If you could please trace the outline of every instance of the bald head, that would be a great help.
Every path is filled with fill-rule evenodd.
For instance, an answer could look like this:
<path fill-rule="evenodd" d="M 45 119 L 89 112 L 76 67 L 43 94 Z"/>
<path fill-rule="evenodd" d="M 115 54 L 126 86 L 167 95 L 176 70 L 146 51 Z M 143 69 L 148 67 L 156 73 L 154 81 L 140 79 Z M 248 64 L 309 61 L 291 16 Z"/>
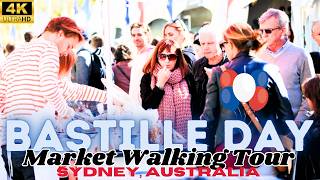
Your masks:
<path fill-rule="evenodd" d="M 320 20 L 316 20 L 318 21 L 314 21 L 312 27 L 312 36 L 313 38 L 320 47 Z"/>

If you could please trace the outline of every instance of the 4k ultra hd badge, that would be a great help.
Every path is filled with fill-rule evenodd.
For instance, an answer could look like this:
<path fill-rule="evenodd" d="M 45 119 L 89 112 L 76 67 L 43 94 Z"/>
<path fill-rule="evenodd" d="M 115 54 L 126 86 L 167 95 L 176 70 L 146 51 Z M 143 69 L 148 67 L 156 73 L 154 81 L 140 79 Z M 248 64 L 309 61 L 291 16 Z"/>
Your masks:
<path fill-rule="evenodd" d="M 33 23 L 34 21 L 34 4 L 33 0 L 0 0 L 0 23 Z"/>

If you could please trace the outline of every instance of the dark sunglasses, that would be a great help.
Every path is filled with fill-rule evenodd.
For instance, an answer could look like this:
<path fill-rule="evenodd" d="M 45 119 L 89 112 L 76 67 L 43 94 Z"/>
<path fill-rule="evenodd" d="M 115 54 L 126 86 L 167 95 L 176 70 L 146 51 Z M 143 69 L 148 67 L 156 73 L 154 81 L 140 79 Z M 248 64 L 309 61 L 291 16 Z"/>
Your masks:
<path fill-rule="evenodd" d="M 270 34 L 275 30 L 279 29 L 282 27 L 277 27 L 275 28 L 261 29 L 258 30 L 262 33 Z"/>
<path fill-rule="evenodd" d="M 230 42 L 227 41 L 225 41 L 219 44 L 221 49 L 224 48 L 226 47 L 224 46 Z"/>
<path fill-rule="evenodd" d="M 177 59 L 177 55 L 175 54 L 159 54 L 158 56 L 159 60 L 166 60 L 167 57 L 169 61 L 173 61 Z"/>

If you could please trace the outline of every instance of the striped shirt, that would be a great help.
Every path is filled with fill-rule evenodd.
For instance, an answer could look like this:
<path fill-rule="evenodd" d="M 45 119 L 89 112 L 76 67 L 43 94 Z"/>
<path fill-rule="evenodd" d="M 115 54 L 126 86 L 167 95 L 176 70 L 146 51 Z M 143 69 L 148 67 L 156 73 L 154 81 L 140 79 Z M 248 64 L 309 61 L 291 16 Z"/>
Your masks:
<path fill-rule="evenodd" d="M 106 102 L 107 92 L 96 89 L 88 86 L 76 84 L 69 81 L 59 79 L 58 75 L 59 67 L 59 54 L 57 46 L 50 42 L 42 38 L 39 38 L 18 48 L 9 55 L 4 65 L 0 71 L 0 113 L 3 113 L 6 118 L 9 115 L 16 115 L 20 116 L 30 115 L 49 105 L 53 106 L 60 117 L 69 116 L 73 111 L 67 104 L 66 100 L 86 100 Z"/>

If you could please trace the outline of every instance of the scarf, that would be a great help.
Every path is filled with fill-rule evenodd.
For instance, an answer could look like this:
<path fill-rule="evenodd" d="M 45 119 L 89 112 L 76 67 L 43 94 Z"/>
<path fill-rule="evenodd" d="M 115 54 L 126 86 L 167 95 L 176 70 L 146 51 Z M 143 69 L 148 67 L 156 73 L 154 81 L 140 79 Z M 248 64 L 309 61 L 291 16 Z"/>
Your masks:
<path fill-rule="evenodd" d="M 192 119 L 191 110 L 191 97 L 186 80 L 182 77 L 181 70 L 178 68 L 171 72 L 170 77 L 163 87 L 165 92 L 163 97 L 158 108 L 159 120 L 163 121 L 164 120 L 173 120 L 173 126 L 177 132 L 181 134 L 183 137 L 187 138 L 187 121 Z M 160 65 L 157 65 L 152 75 L 151 82 L 151 88 L 153 89 L 157 82 L 157 75 L 160 69 L 161 69 Z"/>

